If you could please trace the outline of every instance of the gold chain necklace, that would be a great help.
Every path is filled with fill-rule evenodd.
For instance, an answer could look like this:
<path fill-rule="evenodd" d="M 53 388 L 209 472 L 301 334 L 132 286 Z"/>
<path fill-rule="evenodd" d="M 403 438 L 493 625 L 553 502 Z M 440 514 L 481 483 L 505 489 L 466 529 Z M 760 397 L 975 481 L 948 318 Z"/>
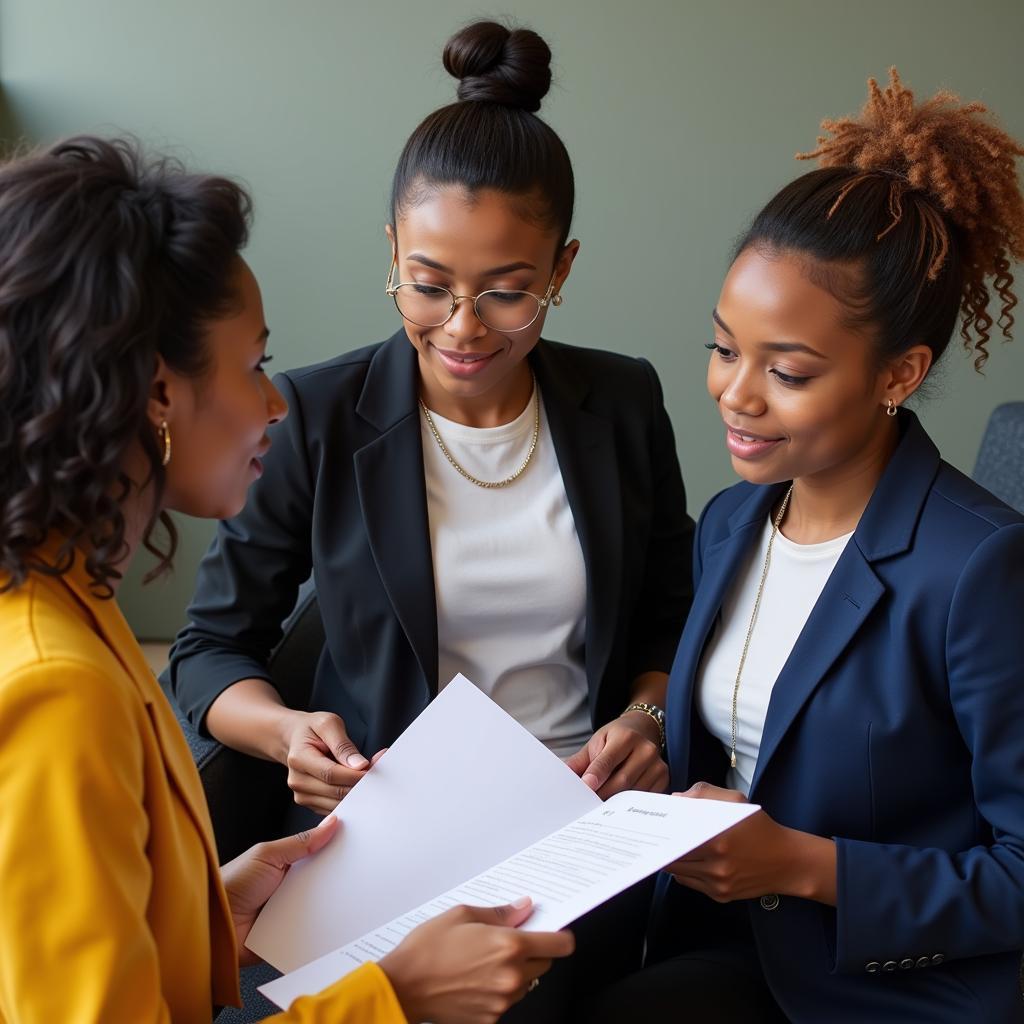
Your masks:
<path fill-rule="evenodd" d="M 731 742 L 730 765 L 734 770 L 737 764 L 736 757 L 738 725 L 738 695 L 741 677 L 758 613 L 769 568 L 773 544 L 788 505 L 793 489 L 792 483 L 787 491 L 781 506 L 773 522 L 760 580 L 753 609 L 747 630 L 733 688 L 731 714 Z"/>
<path fill-rule="evenodd" d="M 540 423 L 539 394 L 534 376 L 532 377 L 533 389 L 534 419 L 533 433 L 527 454 L 523 462 L 510 476 L 498 481 L 483 481 L 474 476 L 458 463 L 445 445 L 429 411 L 421 398 L 419 403 L 431 432 L 440 450 L 446 459 L 457 472 L 470 482 L 482 488 L 489 489 L 506 487 L 515 481 L 528 468 L 538 444 Z"/>

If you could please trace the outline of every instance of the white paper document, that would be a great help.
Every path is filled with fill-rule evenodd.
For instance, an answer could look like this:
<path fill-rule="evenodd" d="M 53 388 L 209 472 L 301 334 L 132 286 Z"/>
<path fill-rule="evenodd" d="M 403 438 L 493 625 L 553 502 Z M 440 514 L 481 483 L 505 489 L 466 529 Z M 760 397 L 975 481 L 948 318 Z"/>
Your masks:
<path fill-rule="evenodd" d="M 757 810 L 756 806 L 629 792 L 603 803 L 565 764 L 461 674 L 442 690 L 335 810 L 343 827 L 319 854 L 292 867 L 250 932 L 246 946 L 287 975 L 260 989 L 283 1008 L 301 995 L 317 992 L 366 961 L 380 959 L 418 924 L 456 904 L 497 905 L 530 895 L 536 907 L 523 929 L 556 930 Z"/>
<path fill-rule="evenodd" d="M 246 946 L 276 968 L 287 972 L 334 950 L 474 876 L 602 803 L 562 761 L 461 674 L 443 689 L 335 809 L 342 823 L 337 835 L 319 854 L 292 867 L 251 930 Z"/>
<path fill-rule="evenodd" d="M 259 988 L 270 999 L 284 1009 L 301 996 L 316 993 L 366 962 L 377 961 L 393 950 L 414 927 L 459 903 L 486 906 L 507 903 L 525 894 L 531 896 L 536 904 L 532 915 L 521 927 L 526 930 L 557 930 L 758 810 L 758 806 L 625 791 L 480 874 L 384 924 L 335 951 Z"/>

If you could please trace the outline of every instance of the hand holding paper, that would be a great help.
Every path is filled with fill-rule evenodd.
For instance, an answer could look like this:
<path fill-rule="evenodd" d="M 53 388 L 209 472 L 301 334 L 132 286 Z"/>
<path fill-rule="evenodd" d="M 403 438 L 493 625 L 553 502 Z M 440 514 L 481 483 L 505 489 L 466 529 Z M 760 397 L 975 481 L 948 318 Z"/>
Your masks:
<path fill-rule="evenodd" d="M 343 835 L 316 857 L 293 868 L 254 926 L 248 941 L 249 948 L 278 969 L 289 971 L 340 947 L 475 875 L 601 803 L 561 761 L 470 682 L 460 675 L 445 687 L 337 808 L 335 814 L 343 820 Z M 531 894 L 520 889 L 509 894 L 509 900 Z"/>
<path fill-rule="evenodd" d="M 653 793 L 624 792 L 604 803 L 560 761 L 463 677 L 457 677 L 403 734 L 336 812 L 345 822 L 344 837 L 308 864 L 296 865 L 251 932 L 249 945 L 269 962 L 292 972 L 261 989 L 280 1006 L 323 988 L 361 964 L 388 958 L 415 929 L 460 905 L 495 907 L 531 895 L 535 910 L 521 931 L 557 931 L 614 895 L 758 810 L 757 806 L 717 801 L 684 800 Z M 422 768 L 439 748 L 447 751 L 443 786 Z M 488 766 L 517 764 L 515 776 Z"/>
<path fill-rule="evenodd" d="M 325 712 L 308 712 L 294 711 L 290 720 L 294 723 L 288 731 L 286 763 L 288 768 L 288 785 L 293 791 L 295 802 L 320 814 L 330 814 L 352 787 L 363 778 L 371 763 L 357 748 L 349 737 L 343 720 L 337 715 Z"/>
<path fill-rule="evenodd" d="M 631 716 L 620 716 L 596 731 L 580 751 L 566 759 L 565 763 L 602 799 L 607 799 L 619 792 L 630 790 L 663 792 L 667 786 L 669 774 L 658 744 L 642 730 L 653 724 L 647 716 L 635 714 Z"/>
<path fill-rule="evenodd" d="M 737 827 L 717 836 L 665 867 L 679 882 L 720 902 L 755 898 L 772 893 L 794 895 L 834 906 L 836 902 L 836 844 L 830 839 L 788 828 L 776 822 L 765 812 L 760 810 Z M 742 793 L 699 782 L 678 797 L 746 805 L 746 798 Z"/>
<path fill-rule="evenodd" d="M 530 899 L 523 898 L 515 903 L 497 907 L 475 908 L 462 905 L 447 911 L 414 929 L 397 947 L 380 961 L 409 1021 L 467 1019 L 482 1010 L 495 1018 L 524 996 L 532 982 L 548 971 L 554 958 L 567 956 L 574 951 L 575 942 L 570 932 L 528 933 L 515 929 L 530 916 L 533 908 Z"/>
<path fill-rule="evenodd" d="M 329 815 L 317 828 L 254 846 L 221 867 L 221 874 L 230 907 L 239 953 L 239 967 L 260 962 L 244 945 L 254 922 L 267 901 L 280 885 L 290 866 L 322 849 L 338 831 L 339 820 Z"/>

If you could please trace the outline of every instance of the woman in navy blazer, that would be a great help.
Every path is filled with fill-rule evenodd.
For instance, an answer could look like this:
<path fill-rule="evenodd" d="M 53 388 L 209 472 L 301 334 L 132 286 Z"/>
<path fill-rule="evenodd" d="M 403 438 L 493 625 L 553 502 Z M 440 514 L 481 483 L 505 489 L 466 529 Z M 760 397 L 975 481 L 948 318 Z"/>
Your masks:
<path fill-rule="evenodd" d="M 861 119 L 825 124 L 834 135 L 818 152 L 824 166 L 785 187 L 758 216 L 740 245 L 718 301 L 708 385 L 724 421 L 734 468 L 746 480 L 713 498 L 700 519 L 695 544 L 695 599 L 669 680 L 668 737 L 672 783 L 688 797 L 753 801 L 762 811 L 669 867 L 659 884 L 646 968 L 608 993 L 599 1019 L 788 1020 L 803 1022 L 1011 1021 L 1024 1018 L 1018 980 L 1024 925 L 1024 518 L 944 462 L 915 415 L 901 408 L 945 349 L 960 312 L 980 366 L 989 336 L 987 277 L 994 277 L 1007 336 L 1013 299 L 1008 261 L 1024 257 L 1024 207 L 1013 159 L 1024 152 L 975 107 L 962 107 L 946 95 L 917 106 L 895 74 L 887 90 L 876 87 Z"/>

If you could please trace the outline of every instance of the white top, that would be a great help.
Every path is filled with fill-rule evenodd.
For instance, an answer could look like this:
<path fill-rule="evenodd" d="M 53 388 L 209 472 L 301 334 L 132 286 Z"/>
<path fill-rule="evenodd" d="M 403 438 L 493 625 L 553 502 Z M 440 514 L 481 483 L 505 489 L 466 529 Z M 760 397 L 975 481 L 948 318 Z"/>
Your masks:
<path fill-rule="evenodd" d="M 852 533 L 820 543 L 807 545 L 795 544 L 779 532 L 772 548 L 771 562 L 739 687 L 737 711 L 737 767 L 728 772 L 726 785 L 747 795 L 754 773 L 769 702 L 775 682 Z M 732 697 L 738 668 L 772 530 L 772 520 L 766 520 L 761 536 L 723 603 L 719 625 L 706 648 L 696 682 L 697 707 L 703 724 L 723 745 L 727 754 L 731 749 Z"/>
<path fill-rule="evenodd" d="M 586 578 L 584 560 L 542 404 L 538 446 L 526 471 L 506 488 L 484 489 L 463 478 L 445 458 L 421 412 L 421 429 L 438 620 L 439 680 L 442 687 L 461 671 L 559 757 L 575 753 L 592 735 L 584 661 Z M 479 480 L 492 481 L 507 478 L 521 465 L 529 449 L 534 423 L 533 398 L 515 421 L 495 428 L 470 428 L 430 412 L 440 436 L 456 461 Z"/>

